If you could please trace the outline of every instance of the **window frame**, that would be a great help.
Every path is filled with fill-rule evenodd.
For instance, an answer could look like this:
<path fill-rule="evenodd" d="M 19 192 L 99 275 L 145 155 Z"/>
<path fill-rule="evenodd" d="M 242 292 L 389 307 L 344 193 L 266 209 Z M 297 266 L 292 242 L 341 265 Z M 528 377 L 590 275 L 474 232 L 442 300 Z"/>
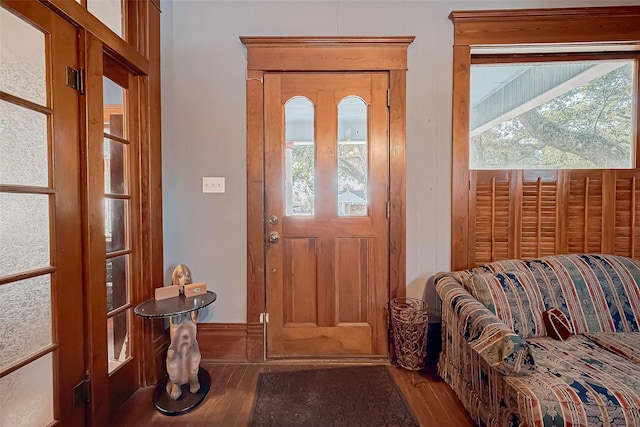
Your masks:
<path fill-rule="evenodd" d="M 640 17 L 640 7 L 634 6 L 616 7 L 568 8 L 552 9 L 526 9 L 453 11 L 448 18 L 454 23 L 452 131 L 451 256 L 451 270 L 458 270 L 470 267 L 470 204 L 469 135 L 470 79 L 472 56 L 483 49 L 487 52 L 491 49 L 505 53 L 514 52 L 518 46 L 530 46 L 552 50 L 587 48 L 595 53 L 609 51 L 638 53 L 640 49 L 640 27 L 636 25 Z M 635 149 L 640 139 L 640 109 L 635 96 L 634 136 L 635 164 L 640 164 L 640 150 Z M 640 67 L 636 67 L 635 88 L 637 95 L 640 82 Z"/>

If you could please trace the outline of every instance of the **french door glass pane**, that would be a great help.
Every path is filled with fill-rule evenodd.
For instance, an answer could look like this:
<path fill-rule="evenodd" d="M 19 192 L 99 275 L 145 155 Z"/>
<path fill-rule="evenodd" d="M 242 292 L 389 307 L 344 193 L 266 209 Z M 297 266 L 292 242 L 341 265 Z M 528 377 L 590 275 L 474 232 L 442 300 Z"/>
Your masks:
<path fill-rule="evenodd" d="M 41 105 L 46 106 L 46 73 L 45 38 L 42 32 L 4 9 L 0 7 L 0 90 Z"/>
<path fill-rule="evenodd" d="M 40 186 L 44 187 L 48 186 L 48 152 L 47 129 L 47 115 L 4 101 L 0 100 L 0 184 L 7 184 Z"/>
<path fill-rule="evenodd" d="M 109 140 L 105 138 L 104 142 L 105 158 L 104 164 L 105 176 L 105 193 L 110 194 L 126 194 L 125 179 L 125 168 L 127 160 L 127 145 L 118 141 Z"/>
<path fill-rule="evenodd" d="M 0 193 L 0 261 L 0 276 L 18 273 L 25 271 L 50 266 L 49 195 L 34 194 Z"/>
<path fill-rule="evenodd" d="M 52 343 L 51 300 L 51 294 L 50 275 L 45 275 L 7 284 L 0 286 L 0 301 L 10 302 L 6 304 L 2 304 L 0 312 L 0 342 L 0 369 L 5 368 L 18 360 L 35 352 Z"/>
<path fill-rule="evenodd" d="M 126 200 L 112 199 L 105 198 L 105 216 L 106 228 L 105 233 L 106 237 L 107 253 L 126 249 L 126 224 L 127 206 L 128 204 Z"/>
<path fill-rule="evenodd" d="M 126 304 L 127 302 L 127 269 L 128 255 L 107 259 L 107 311 L 110 312 Z"/>
<path fill-rule="evenodd" d="M 130 310 L 126 310 L 115 315 L 107 320 L 108 346 L 108 354 L 109 374 L 127 360 L 130 356 L 130 348 L 128 332 L 129 330 L 129 314 Z"/>
<path fill-rule="evenodd" d="M 287 215 L 314 215 L 314 178 L 315 174 L 314 165 L 315 150 L 314 137 L 315 128 L 314 107 L 311 101 L 304 97 L 293 97 L 285 105 L 285 203 Z"/>
<path fill-rule="evenodd" d="M 122 0 L 87 0 L 87 10 L 90 12 L 114 32 L 121 37 L 123 36 L 122 29 Z"/>
<path fill-rule="evenodd" d="M 104 133 L 122 138 L 126 138 L 124 122 L 124 99 L 125 89 L 106 77 L 103 77 L 103 91 L 104 113 Z"/>
<path fill-rule="evenodd" d="M 362 99 L 356 96 L 348 96 L 340 101 L 338 105 L 338 180 L 338 214 L 342 216 L 367 216 L 367 187 L 368 165 L 367 140 L 367 105 Z"/>
<path fill-rule="evenodd" d="M 53 420 L 53 377 L 52 354 L 48 354 L 0 379 L 0 426 L 22 427 L 41 426 L 49 425 Z"/>

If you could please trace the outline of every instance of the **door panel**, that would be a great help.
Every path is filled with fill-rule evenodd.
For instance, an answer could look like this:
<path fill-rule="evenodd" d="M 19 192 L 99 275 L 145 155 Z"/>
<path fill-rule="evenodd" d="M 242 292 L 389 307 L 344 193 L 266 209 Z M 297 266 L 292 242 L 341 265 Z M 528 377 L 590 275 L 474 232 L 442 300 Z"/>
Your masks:
<path fill-rule="evenodd" d="M 6 2 L 0 9 L 0 62 L 4 71 L 0 76 L 0 260 L 0 322 L 3 338 L 0 347 L 0 425 L 22 426 L 45 425 L 58 421 L 63 425 L 85 425 L 85 404 L 81 401 L 74 403 L 73 387 L 85 379 L 85 356 L 82 266 L 79 115 L 79 93 L 66 85 L 66 66 L 78 69 L 77 29 L 38 2 Z"/>
<path fill-rule="evenodd" d="M 269 357 L 310 356 L 325 357 L 386 355 L 386 329 L 383 310 L 388 298 L 388 223 L 386 209 L 388 196 L 387 77 L 385 73 L 316 74 L 288 73 L 265 75 L 265 110 L 266 136 L 265 169 L 267 218 L 272 218 L 267 227 L 267 235 L 275 238 L 267 246 L 267 304 L 270 317 L 267 330 L 267 352 Z"/>

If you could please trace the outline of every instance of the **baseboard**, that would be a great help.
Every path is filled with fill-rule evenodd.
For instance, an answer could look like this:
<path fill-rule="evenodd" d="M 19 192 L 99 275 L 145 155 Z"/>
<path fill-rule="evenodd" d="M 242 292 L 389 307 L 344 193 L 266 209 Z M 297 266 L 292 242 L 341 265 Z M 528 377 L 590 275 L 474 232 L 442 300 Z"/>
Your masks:
<path fill-rule="evenodd" d="M 247 358 L 249 362 L 261 362 L 265 361 L 264 344 L 264 324 L 260 323 L 251 323 L 247 325 Z"/>
<path fill-rule="evenodd" d="M 222 361 L 247 362 L 247 324 L 241 323 L 198 323 L 197 340 L 199 345 L 202 361 Z"/>

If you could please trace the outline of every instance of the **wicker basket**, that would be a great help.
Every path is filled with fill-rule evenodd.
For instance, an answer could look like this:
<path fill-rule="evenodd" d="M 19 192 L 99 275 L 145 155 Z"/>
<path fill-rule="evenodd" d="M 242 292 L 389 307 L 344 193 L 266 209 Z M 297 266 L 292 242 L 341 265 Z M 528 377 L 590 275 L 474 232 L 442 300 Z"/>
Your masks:
<path fill-rule="evenodd" d="M 420 370 L 424 367 L 426 355 L 426 343 L 428 323 L 427 304 L 423 301 L 419 299 L 406 297 L 400 297 L 390 300 L 390 317 L 397 363 L 404 368 L 411 370 Z"/>

